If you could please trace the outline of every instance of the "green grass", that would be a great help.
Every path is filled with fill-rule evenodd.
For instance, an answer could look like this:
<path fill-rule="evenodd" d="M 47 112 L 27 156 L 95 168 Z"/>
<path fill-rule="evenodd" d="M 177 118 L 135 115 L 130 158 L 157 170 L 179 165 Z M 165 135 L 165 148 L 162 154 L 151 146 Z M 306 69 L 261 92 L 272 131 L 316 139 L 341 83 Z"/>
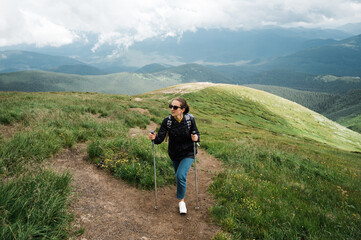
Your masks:
<path fill-rule="evenodd" d="M 317 112 L 322 114 L 324 112 L 333 107 L 333 106 L 341 96 L 336 94 L 322 92 L 318 92 L 304 91 L 284 87 L 268 85 L 249 84 L 246 86 L 253 88 L 265 91 L 297 103 L 309 109 Z"/>
<path fill-rule="evenodd" d="M 42 171 L 34 175 L 30 174 L 24 177 L 20 177 L 11 181 L 3 182 L 0 186 L 0 239 L 68 239 L 74 232 L 69 231 L 69 225 L 74 219 L 73 215 L 67 210 L 71 193 L 70 185 L 71 177 L 67 172 L 59 175 L 49 171 Z"/>
<path fill-rule="evenodd" d="M 353 130 L 354 131 L 361 133 L 361 115 L 358 115 L 354 116 L 350 116 L 343 118 L 339 119 L 340 124 L 349 128 Z"/>
<path fill-rule="evenodd" d="M 320 158 L 316 160 L 316 156 L 309 158 L 292 153 L 288 153 L 269 146 L 262 149 L 257 144 L 216 142 L 207 146 L 215 156 L 221 159 L 228 165 L 227 169 L 232 169 L 220 174 L 210 188 L 210 192 L 217 198 L 217 204 L 211 210 L 223 229 L 233 234 L 233 239 L 323 239 L 327 238 L 340 239 L 357 239 L 361 237 L 359 230 L 361 225 L 360 212 L 361 205 L 359 201 L 360 194 L 359 169 L 341 169 L 330 166 Z M 234 151 L 224 151 L 225 148 L 230 149 Z M 350 159 L 356 157 L 349 154 Z"/>
<path fill-rule="evenodd" d="M 50 193 L 42 196 L 45 202 L 51 201 L 54 192 L 69 193 L 68 184 L 63 184 L 56 190 L 49 190 L 48 184 L 53 185 L 48 176 L 66 182 L 63 176 L 71 176 L 41 170 L 43 163 L 62 148 L 74 148 L 79 141 L 87 144 L 88 160 L 135 186 L 146 189 L 154 187 L 152 145 L 146 136 L 130 137 L 128 133 L 131 127 L 145 128 L 152 120 L 159 124 L 169 114 L 168 103 L 173 97 L 184 96 L 189 103 L 201 134 L 201 147 L 225 163 L 225 170 L 216 176 L 209 190 L 217 201 L 210 211 L 213 217 L 223 230 L 214 239 L 361 239 L 360 168 L 361 136 L 297 105 L 263 92 L 242 87 L 222 85 L 188 93 L 164 93 L 154 92 L 137 96 L 111 95 L 88 93 L 1 93 L 2 124 L 13 129 L 14 134 L 0 137 L 0 167 L 1 187 L 7 194 L 1 194 L 0 212 L 6 213 L 1 223 L 4 234 L 10 234 L 16 229 L 16 239 L 27 239 L 27 234 L 37 232 L 57 232 L 61 239 L 75 234 L 70 217 L 55 226 L 52 221 L 43 221 L 40 213 L 33 216 L 40 225 L 33 228 L 29 219 L 8 217 L 17 215 L 18 206 L 22 206 L 26 216 L 41 209 L 36 200 L 38 192 Z M 156 145 L 157 163 L 157 182 L 159 186 L 174 184 L 174 173 L 167 155 L 167 144 Z M 35 198 L 34 206 L 30 206 L 25 198 L 19 198 L 15 207 L 9 205 L 10 199 L 27 190 L 20 187 L 27 182 L 35 182 L 31 179 L 43 179 L 35 188 L 29 187 L 27 194 Z M 70 195 L 64 194 L 64 204 L 56 207 L 67 216 Z M 142 114 L 132 108 L 148 109 L 149 114 Z M 139 96 L 143 101 L 134 101 Z"/>

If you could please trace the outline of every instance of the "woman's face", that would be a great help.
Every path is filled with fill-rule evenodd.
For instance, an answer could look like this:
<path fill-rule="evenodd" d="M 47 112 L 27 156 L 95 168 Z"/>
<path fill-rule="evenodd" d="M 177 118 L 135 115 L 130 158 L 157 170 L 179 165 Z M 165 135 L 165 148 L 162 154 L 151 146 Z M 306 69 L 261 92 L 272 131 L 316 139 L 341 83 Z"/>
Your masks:
<path fill-rule="evenodd" d="M 181 105 L 181 103 L 179 101 L 175 100 L 174 101 L 173 100 L 171 104 L 173 107 L 171 109 L 171 113 L 173 117 L 178 117 L 182 115 L 185 110 L 185 109 L 180 107 Z M 178 109 L 175 109 L 176 108 Z"/>

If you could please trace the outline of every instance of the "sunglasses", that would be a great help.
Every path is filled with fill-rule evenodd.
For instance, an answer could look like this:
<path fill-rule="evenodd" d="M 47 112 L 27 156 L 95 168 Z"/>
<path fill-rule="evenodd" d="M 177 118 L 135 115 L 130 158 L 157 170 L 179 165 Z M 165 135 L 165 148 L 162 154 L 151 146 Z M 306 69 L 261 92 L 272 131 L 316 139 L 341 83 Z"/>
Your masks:
<path fill-rule="evenodd" d="M 172 105 L 173 104 L 169 104 L 169 107 L 170 109 L 174 108 L 172 109 L 177 110 L 178 108 L 182 108 L 183 107 Z"/>

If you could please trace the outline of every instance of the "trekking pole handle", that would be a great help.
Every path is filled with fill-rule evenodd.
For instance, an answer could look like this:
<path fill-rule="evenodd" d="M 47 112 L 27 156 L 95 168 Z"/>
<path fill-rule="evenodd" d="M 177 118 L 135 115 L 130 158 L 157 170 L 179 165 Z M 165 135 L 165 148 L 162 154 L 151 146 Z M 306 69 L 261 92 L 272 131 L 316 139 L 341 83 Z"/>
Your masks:
<path fill-rule="evenodd" d="M 196 131 L 192 131 L 192 134 L 195 135 L 196 135 Z"/>
<path fill-rule="evenodd" d="M 150 134 L 154 134 L 155 132 L 155 130 L 151 131 L 150 130 Z M 154 140 L 150 140 L 153 142 L 154 142 Z"/>
<path fill-rule="evenodd" d="M 192 131 L 191 135 L 192 134 L 195 135 L 196 133 L 196 131 Z"/>

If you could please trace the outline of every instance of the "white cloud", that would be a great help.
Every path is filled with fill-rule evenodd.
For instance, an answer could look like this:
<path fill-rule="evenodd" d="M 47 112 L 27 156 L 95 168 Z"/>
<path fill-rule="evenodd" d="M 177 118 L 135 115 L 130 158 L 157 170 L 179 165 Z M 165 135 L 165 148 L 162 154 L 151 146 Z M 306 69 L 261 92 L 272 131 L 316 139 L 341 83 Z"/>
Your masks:
<path fill-rule="evenodd" d="M 353 22 L 361 22 L 361 2 L 356 0 L 235 0 L 184 0 L 180 1 L 176 0 L 79 0 L 61 0 L 57 1 L 45 0 L 1 0 L 0 19 L 0 46 L 6 46 L 24 43 L 29 44 L 35 44 L 40 47 L 48 45 L 57 46 L 71 43 L 82 37 L 84 32 L 91 32 L 99 35 L 99 41 L 93 48 L 93 52 L 104 44 L 108 44 L 126 48 L 138 41 L 153 37 L 180 36 L 186 31 L 196 31 L 200 28 L 226 28 L 231 29 L 260 27 L 267 25 L 317 27 L 331 27 Z"/>
<path fill-rule="evenodd" d="M 55 46 L 55 47 L 71 43 L 78 38 L 76 34 L 70 31 L 68 27 L 57 24 L 51 21 L 52 19 L 33 12 L 33 11 L 17 7 L 16 2 L 11 2 L 5 1 L 0 11 L 0 46 L 4 46 L 20 44 L 34 44 L 38 47 L 49 46 Z"/>

